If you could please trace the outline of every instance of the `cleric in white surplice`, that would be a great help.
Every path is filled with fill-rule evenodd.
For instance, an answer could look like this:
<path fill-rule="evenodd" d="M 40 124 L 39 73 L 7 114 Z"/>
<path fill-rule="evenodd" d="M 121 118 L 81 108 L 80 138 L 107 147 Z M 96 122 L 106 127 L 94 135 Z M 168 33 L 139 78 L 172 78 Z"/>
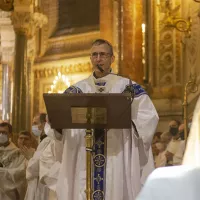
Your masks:
<path fill-rule="evenodd" d="M 151 143 L 158 121 L 158 115 L 149 97 L 141 86 L 132 81 L 135 92 L 135 97 L 132 104 L 132 119 L 139 133 L 139 137 L 134 129 L 112 129 L 107 131 L 99 129 L 95 131 L 96 138 L 95 141 L 95 155 L 103 154 L 106 158 L 105 165 L 95 167 L 93 175 L 93 198 L 96 199 L 119 200 L 134 200 L 141 188 L 142 183 L 147 175 L 142 173 L 144 167 L 145 173 L 150 173 L 153 169 L 153 161 L 151 151 Z M 85 192 L 86 186 L 86 171 L 85 134 L 85 130 L 72 129 L 74 130 L 63 130 L 62 133 L 64 137 L 64 146 L 62 163 L 57 185 L 57 194 L 59 200 L 85 200 L 86 196 Z M 77 83 L 66 90 L 65 93 L 123 93 L 129 83 L 129 79 L 114 75 L 108 74 L 111 70 L 111 65 L 114 60 L 113 50 L 111 44 L 104 40 L 100 39 L 95 41 L 92 45 L 90 58 L 93 66 L 94 73 L 86 79 Z M 102 72 L 97 68 L 97 63 L 104 71 Z"/>

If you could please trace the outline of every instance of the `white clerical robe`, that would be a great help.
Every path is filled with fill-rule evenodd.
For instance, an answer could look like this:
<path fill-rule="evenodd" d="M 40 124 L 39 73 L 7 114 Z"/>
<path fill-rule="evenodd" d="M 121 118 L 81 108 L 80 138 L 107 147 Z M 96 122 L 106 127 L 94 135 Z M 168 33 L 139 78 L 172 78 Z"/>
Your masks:
<path fill-rule="evenodd" d="M 28 183 L 28 188 L 26 193 L 25 200 L 56 200 L 55 187 L 57 181 L 58 173 L 60 169 L 60 165 L 62 154 L 63 147 L 62 146 L 62 141 L 57 140 L 54 136 L 54 132 L 53 134 L 49 133 L 47 137 L 44 139 L 42 141 L 39 145 L 33 157 L 29 161 L 26 173 L 26 175 Z"/>
<path fill-rule="evenodd" d="M 25 157 L 21 154 L 18 148 L 11 142 L 10 143 L 7 147 L 1 146 L 0 149 L 0 163 L 2 163 L 3 167 L 0 167 L 0 200 L 23 200 L 26 188 L 26 180 L 25 175 L 26 165 L 26 161 Z"/>
<path fill-rule="evenodd" d="M 152 173 L 148 178 L 143 188 L 140 193 L 136 199 L 137 200 L 199 200 L 200 198 L 200 192 L 199 188 L 200 182 L 200 167 L 197 167 L 182 165 L 179 166 L 165 167 L 158 168 L 152 172 Z"/>
<path fill-rule="evenodd" d="M 145 179 L 141 180 L 143 167 L 145 170 L 145 165 L 153 166 L 153 161 L 151 155 L 151 161 L 148 164 L 148 158 L 150 146 L 158 121 L 158 115 L 150 99 L 143 89 L 138 85 L 136 83 L 132 82 L 135 86 L 135 91 L 136 95 L 131 106 L 132 110 L 132 118 L 137 128 L 139 134 L 139 138 L 134 130 L 124 129 L 108 130 L 107 134 L 107 140 L 106 183 L 105 199 L 110 200 L 134 200 L 141 188 L 141 184 Z M 86 186 L 86 164 L 85 141 L 84 137 L 85 135 L 85 130 L 71 129 L 63 130 L 64 144 L 62 163 L 57 186 L 57 194 L 59 200 L 85 200 L 86 198 L 85 192 Z M 100 79 L 95 79 L 92 74 L 89 78 L 79 82 L 73 86 L 69 88 L 66 92 L 76 93 L 80 92 L 87 93 L 96 93 L 102 91 L 105 93 L 122 93 L 129 83 L 128 79 L 112 75 L 108 75 Z M 147 168 L 145 173 L 150 173 Z M 104 82 L 106 82 L 105 86 L 102 86 Z M 146 174 L 142 176 L 144 177 L 148 176 Z"/>
<path fill-rule="evenodd" d="M 191 128 L 187 142 L 186 150 L 184 155 L 183 162 L 184 165 L 200 166 L 200 96 L 199 98 L 196 105 L 192 120 L 192 124 Z"/>

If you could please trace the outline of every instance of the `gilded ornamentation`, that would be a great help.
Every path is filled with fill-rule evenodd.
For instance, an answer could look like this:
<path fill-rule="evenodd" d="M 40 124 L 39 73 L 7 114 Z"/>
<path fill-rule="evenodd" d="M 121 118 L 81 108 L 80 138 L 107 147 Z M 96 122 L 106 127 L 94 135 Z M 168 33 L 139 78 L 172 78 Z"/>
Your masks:
<path fill-rule="evenodd" d="M 24 34 L 29 38 L 30 38 L 35 34 L 36 30 L 36 29 L 40 28 L 45 24 L 48 22 L 47 17 L 41 13 L 37 13 L 21 12 L 13 12 L 11 16 L 11 18 L 14 28 L 16 31 L 17 32 Z"/>
<path fill-rule="evenodd" d="M 28 40 L 27 45 L 27 57 L 32 63 L 35 57 L 35 37 L 32 37 L 32 38 Z"/>
<path fill-rule="evenodd" d="M 159 66 L 158 69 L 158 73 L 156 74 L 158 82 L 156 83 L 160 86 L 166 86 L 168 87 L 178 83 L 179 85 L 181 82 L 180 78 L 181 56 L 181 36 L 179 32 L 175 32 L 168 26 L 163 26 L 163 22 L 167 23 L 166 22 L 167 19 L 164 15 L 163 19 L 161 16 L 166 13 L 166 8 L 161 5 L 161 7 L 156 8 L 158 12 L 157 13 L 158 26 L 155 28 L 158 30 L 157 35 L 158 33 L 157 38 L 159 38 L 159 40 L 157 40 L 158 46 L 158 56 L 157 54 L 158 61 L 157 66 Z M 176 13 L 176 16 L 180 15 L 179 7 L 177 7 L 172 11 L 170 12 Z M 168 2 L 170 1 L 166 1 L 164 2 Z M 178 3 L 178 1 L 175 2 Z"/>
<path fill-rule="evenodd" d="M 198 56 L 200 52 L 200 29 L 199 12 L 199 7 L 195 6 L 195 4 L 193 5 L 191 5 L 189 11 L 189 15 L 191 15 L 192 21 L 193 21 L 191 29 L 191 37 L 186 39 L 185 39 L 184 43 L 185 43 L 186 59 L 187 59 L 189 67 L 192 74 L 196 73 L 197 74 L 200 72 L 199 67 L 199 56 Z"/>
<path fill-rule="evenodd" d="M 72 73 L 83 72 L 91 72 L 91 63 L 87 62 L 89 63 L 82 63 L 73 65 L 65 66 L 61 66 L 57 68 L 55 67 L 50 68 L 46 68 L 39 70 L 34 70 L 34 75 L 36 79 L 38 79 L 46 77 L 53 77 L 57 75 L 58 73 L 59 72 L 60 72 L 65 75 Z"/>
<path fill-rule="evenodd" d="M 164 16 L 163 21 L 166 27 L 170 27 L 175 28 L 179 31 L 188 33 L 189 36 L 190 34 L 191 24 L 191 20 L 189 17 L 188 20 L 182 18 L 177 15 L 179 14 L 178 12 L 180 8 L 180 5 L 179 5 L 174 8 L 172 8 L 172 2 L 169 0 L 165 0 L 165 11 L 166 9 L 165 18 Z"/>
<path fill-rule="evenodd" d="M 16 0 L 14 1 L 14 5 L 15 9 L 17 6 L 19 8 L 20 6 L 22 10 L 23 8 L 24 7 L 30 6 L 34 6 L 34 4 L 35 0 Z"/>

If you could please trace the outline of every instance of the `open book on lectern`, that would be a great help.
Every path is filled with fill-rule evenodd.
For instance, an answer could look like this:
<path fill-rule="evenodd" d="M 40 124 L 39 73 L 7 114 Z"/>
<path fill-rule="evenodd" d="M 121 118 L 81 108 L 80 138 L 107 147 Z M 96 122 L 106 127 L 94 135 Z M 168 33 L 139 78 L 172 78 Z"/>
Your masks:
<path fill-rule="evenodd" d="M 85 129 L 89 128 L 120 129 L 131 129 L 131 103 L 132 103 L 130 94 L 125 93 L 123 94 L 95 94 L 91 93 L 79 94 L 73 94 L 71 93 L 67 94 L 47 93 L 43 94 L 44 99 L 49 120 L 52 128 L 57 129 Z"/>

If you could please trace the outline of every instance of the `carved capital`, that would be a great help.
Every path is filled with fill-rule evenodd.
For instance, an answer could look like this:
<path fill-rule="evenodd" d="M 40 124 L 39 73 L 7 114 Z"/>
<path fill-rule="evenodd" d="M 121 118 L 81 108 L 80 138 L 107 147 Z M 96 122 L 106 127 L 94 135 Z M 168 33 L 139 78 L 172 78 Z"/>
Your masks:
<path fill-rule="evenodd" d="M 11 16 L 11 18 L 15 31 L 19 33 L 24 34 L 29 38 L 31 38 L 34 36 L 37 29 L 42 27 L 42 26 L 48 22 L 48 20 L 46 16 L 44 14 L 40 13 L 19 12 L 13 12 Z"/>
<path fill-rule="evenodd" d="M 32 37 L 32 38 L 28 40 L 27 47 L 27 57 L 30 62 L 33 62 L 35 58 L 35 37 Z"/>

